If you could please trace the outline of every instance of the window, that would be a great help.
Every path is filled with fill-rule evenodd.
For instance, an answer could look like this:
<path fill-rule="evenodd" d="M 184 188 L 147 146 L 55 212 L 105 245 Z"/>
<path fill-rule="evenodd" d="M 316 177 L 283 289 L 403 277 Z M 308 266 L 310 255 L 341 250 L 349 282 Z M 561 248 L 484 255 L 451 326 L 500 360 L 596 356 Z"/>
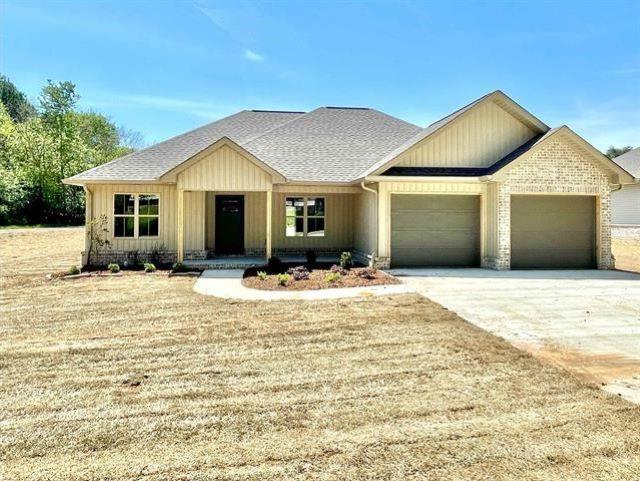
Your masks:
<path fill-rule="evenodd" d="M 159 233 L 159 196 L 155 194 L 114 194 L 114 237 L 126 238 L 143 237 L 157 237 Z"/>
<path fill-rule="evenodd" d="M 285 197 L 285 212 L 286 230 L 285 232 L 287 237 L 296 237 L 307 236 L 320 237 L 324 236 L 325 222 L 325 199 L 321 197 Z"/>
<path fill-rule="evenodd" d="M 135 195 L 131 194 L 115 194 L 114 199 L 114 237 L 134 237 L 135 213 Z"/>

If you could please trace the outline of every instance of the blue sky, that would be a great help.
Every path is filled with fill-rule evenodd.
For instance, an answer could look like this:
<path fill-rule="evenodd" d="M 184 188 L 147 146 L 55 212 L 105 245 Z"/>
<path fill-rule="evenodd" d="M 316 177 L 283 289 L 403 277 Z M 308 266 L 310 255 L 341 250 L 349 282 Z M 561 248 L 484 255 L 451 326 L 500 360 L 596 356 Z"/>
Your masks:
<path fill-rule="evenodd" d="M 0 0 L 0 69 L 34 100 L 46 79 L 74 81 L 82 98 L 81 107 L 108 114 L 116 123 L 143 133 L 147 145 L 243 109 L 309 110 L 322 105 L 369 106 L 424 126 L 486 93 L 499 88 L 551 126 L 567 124 L 599 148 L 623 144 L 640 145 L 640 1 L 438 2 L 240 2 L 196 1 L 40 2 Z"/>

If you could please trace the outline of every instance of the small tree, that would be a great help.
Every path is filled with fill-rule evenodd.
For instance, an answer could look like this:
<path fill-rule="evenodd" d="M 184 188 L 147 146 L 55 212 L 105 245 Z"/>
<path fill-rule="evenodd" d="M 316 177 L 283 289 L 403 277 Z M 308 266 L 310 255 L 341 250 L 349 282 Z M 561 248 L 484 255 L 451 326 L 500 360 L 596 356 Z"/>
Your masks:
<path fill-rule="evenodd" d="M 89 245 L 87 255 L 87 265 L 90 265 L 90 261 L 92 252 L 97 254 L 101 248 L 110 246 L 110 242 L 108 239 L 108 219 L 107 215 L 103 214 L 97 218 L 92 218 L 87 227 L 87 234 L 89 241 Z"/>
<path fill-rule="evenodd" d="M 605 155 L 611 159 L 613 159 L 633 149 L 633 147 L 629 146 L 620 147 L 610 146 L 608 150 L 606 151 Z"/>

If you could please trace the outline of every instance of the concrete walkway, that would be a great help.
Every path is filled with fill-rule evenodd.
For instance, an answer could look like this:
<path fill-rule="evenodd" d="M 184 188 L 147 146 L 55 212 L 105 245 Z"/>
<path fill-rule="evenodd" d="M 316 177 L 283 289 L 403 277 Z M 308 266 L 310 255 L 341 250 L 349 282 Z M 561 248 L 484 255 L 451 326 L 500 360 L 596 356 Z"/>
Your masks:
<path fill-rule="evenodd" d="M 400 269 L 390 271 L 423 295 L 454 311 L 470 322 L 509 341 L 515 345 L 539 357 L 567 368 L 581 376 L 599 384 L 604 383 L 603 389 L 640 403 L 640 275 L 618 271 L 493 271 L 481 269 Z"/>
<path fill-rule="evenodd" d="M 222 298 L 242 300 L 274 301 L 279 300 L 318 300 L 374 296 L 414 292 L 408 284 L 399 284 L 380 286 L 344 288 L 333 288 L 302 291 L 273 291 L 253 289 L 243 286 L 241 282 L 243 269 L 232 269 L 230 270 L 207 270 L 199 277 L 194 286 L 194 291 L 204 295 L 209 295 Z"/>

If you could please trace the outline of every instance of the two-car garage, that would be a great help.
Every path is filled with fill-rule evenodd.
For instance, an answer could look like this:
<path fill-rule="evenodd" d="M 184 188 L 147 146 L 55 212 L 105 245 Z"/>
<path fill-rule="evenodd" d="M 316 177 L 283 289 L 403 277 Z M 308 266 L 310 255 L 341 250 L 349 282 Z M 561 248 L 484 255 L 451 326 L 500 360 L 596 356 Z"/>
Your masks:
<path fill-rule="evenodd" d="M 480 266 L 481 246 L 481 208 L 480 195 L 431 195 L 401 194 L 391 196 L 391 262 L 393 267 L 417 266 L 422 267 L 476 267 Z M 596 264 L 596 198 L 592 196 L 568 195 L 511 195 L 511 267 L 515 269 L 522 268 L 594 268 Z"/>

